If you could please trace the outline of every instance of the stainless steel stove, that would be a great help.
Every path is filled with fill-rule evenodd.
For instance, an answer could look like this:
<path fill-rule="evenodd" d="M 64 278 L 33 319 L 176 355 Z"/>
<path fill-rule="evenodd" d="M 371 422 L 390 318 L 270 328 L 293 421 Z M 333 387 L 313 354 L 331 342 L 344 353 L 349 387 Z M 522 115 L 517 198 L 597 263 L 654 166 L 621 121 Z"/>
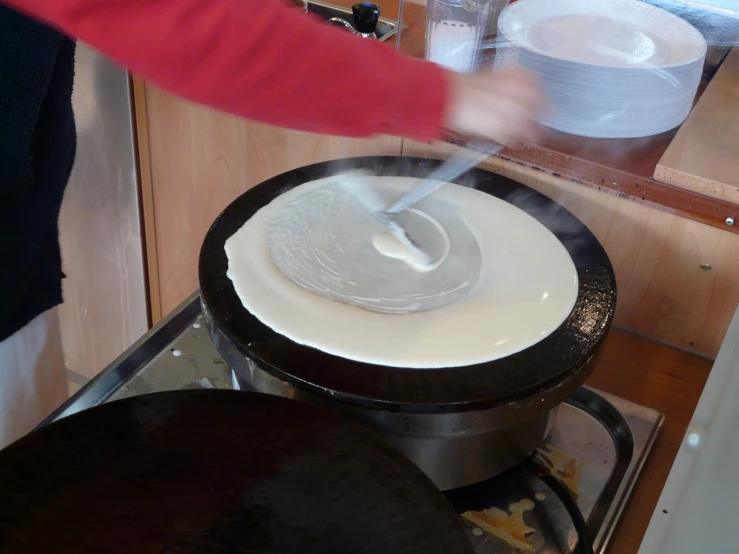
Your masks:
<path fill-rule="evenodd" d="M 558 462 L 567 461 L 573 471 L 571 483 L 577 490 L 577 503 L 585 519 L 597 553 L 603 553 L 625 504 L 663 422 L 663 416 L 659 412 L 583 386 L 559 410 L 545 448 L 555 454 L 548 459 Z M 197 387 L 225 389 L 248 389 L 215 350 L 202 323 L 199 296 L 196 292 L 178 308 L 46 420 L 45 424 L 101 403 L 148 393 Z M 505 537 L 506 526 L 515 521 L 515 517 L 507 518 L 526 502 L 527 510 L 523 516 L 526 527 L 525 538 L 532 551 L 542 554 L 569 553 L 576 545 L 577 535 L 568 512 L 544 482 L 523 464 L 486 482 L 444 493 L 460 514 L 469 511 L 481 512 L 493 508 Z M 504 541 L 469 523 L 467 532 L 478 554 L 497 554 L 519 552 Z"/>

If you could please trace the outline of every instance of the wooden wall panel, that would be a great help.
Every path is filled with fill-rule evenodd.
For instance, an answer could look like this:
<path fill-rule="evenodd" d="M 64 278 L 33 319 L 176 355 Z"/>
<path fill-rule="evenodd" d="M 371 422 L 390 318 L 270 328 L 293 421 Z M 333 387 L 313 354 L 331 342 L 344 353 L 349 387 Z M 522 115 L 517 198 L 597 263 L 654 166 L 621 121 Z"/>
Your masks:
<path fill-rule="evenodd" d="M 201 243 L 208 228 L 220 212 L 238 195 L 267 178 L 291 169 L 316 162 L 357 155 L 400 154 L 402 140 L 388 137 L 362 140 L 315 136 L 252 123 L 180 100 L 154 87 L 146 86 L 151 172 L 151 200 L 144 206 L 145 214 L 153 215 L 156 228 L 156 260 L 158 267 L 160 310 L 164 316 L 197 288 L 197 261 Z"/>
<path fill-rule="evenodd" d="M 656 209 L 617 195 L 556 178 L 548 174 L 494 158 L 485 164 L 486 168 L 519 181 L 551 197 L 583 220 L 605 246 L 615 268 L 619 290 L 616 323 L 618 327 L 641 336 L 709 357 L 715 357 L 739 301 L 739 236 Z M 457 147 L 445 144 L 428 145 L 405 140 L 403 155 L 446 156 Z"/>
<path fill-rule="evenodd" d="M 77 47 L 73 104 L 77 127 L 77 152 L 74 166 L 61 210 L 59 224 L 64 273 L 64 304 L 58 309 L 67 368 L 91 379 L 148 330 L 147 304 L 134 146 L 128 73 L 82 43 Z"/>

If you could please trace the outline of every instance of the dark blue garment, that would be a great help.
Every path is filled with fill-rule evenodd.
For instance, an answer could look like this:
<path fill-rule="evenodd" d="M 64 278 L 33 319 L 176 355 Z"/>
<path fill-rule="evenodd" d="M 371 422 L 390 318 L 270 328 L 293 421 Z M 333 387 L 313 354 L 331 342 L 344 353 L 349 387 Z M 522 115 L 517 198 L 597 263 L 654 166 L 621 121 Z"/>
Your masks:
<path fill-rule="evenodd" d="M 61 284 L 63 276 L 58 236 L 58 218 L 63 195 L 74 161 L 76 138 L 71 99 L 74 79 L 74 42 L 57 31 L 27 18 L 0 5 L 0 341 L 8 337 L 45 311 L 62 302 Z"/>

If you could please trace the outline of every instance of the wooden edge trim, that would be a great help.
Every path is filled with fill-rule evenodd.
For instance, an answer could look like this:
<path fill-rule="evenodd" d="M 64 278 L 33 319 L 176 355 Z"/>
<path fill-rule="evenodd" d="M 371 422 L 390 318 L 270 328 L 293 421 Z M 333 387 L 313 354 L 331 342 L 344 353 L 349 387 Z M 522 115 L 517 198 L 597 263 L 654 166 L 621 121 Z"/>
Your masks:
<path fill-rule="evenodd" d="M 718 228 L 739 234 L 739 205 L 660 182 L 599 165 L 545 148 L 528 145 L 524 148 L 513 151 L 506 149 L 496 156 L 502 160 L 543 172 L 557 178 L 591 187 L 640 203 Z M 465 146 L 465 141 L 457 137 L 447 136 L 445 142 L 458 146 Z M 547 160 L 545 165 L 536 160 Z M 576 172 L 571 169 L 576 166 Z"/>
<path fill-rule="evenodd" d="M 145 82 L 139 77 L 131 76 L 132 90 L 132 107 L 134 115 L 134 123 L 135 149 L 138 169 L 140 196 L 140 202 L 144 232 L 144 254 L 149 312 L 149 325 L 152 326 L 162 319 L 162 309 L 157 249 L 152 170 L 151 165 L 146 88 Z"/>

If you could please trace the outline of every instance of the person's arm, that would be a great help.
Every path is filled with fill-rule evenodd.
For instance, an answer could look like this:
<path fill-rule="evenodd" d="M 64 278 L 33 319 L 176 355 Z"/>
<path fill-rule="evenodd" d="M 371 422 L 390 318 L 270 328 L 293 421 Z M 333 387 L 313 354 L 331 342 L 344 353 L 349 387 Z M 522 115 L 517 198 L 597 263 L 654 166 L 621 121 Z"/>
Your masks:
<path fill-rule="evenodd" d="M 399 55 L 376 40 L 359 38 L 329 26 L 275 0 L 0 0 L 8 5 L 93 46 L 141 76 L 182 97 L 253 120 L 311 132 L 364 137 L 378 132 L 424 140 L 435 138 L 442 129 L 448 103 L 450 81 L 445 71 L 430 63 Z"/>

